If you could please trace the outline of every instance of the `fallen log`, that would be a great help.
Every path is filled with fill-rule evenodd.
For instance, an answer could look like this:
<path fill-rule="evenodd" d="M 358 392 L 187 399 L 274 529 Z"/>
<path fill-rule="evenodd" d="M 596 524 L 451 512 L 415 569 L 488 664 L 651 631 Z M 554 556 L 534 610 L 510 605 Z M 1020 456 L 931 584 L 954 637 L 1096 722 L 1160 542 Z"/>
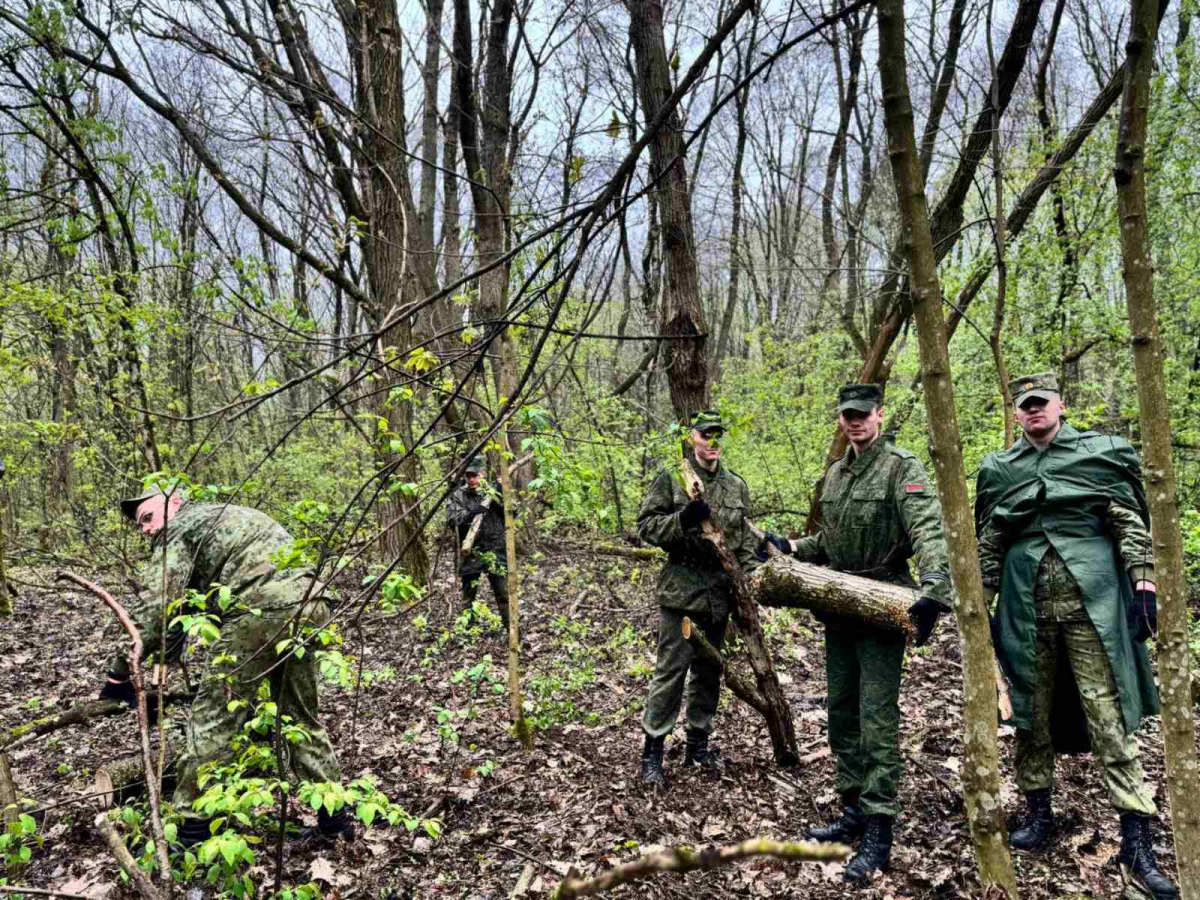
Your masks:
<path fill-rule="evenodd" d="M 105 699 L 88 701 L 77 704 L 64 712 L 52 715 L 44 716 L 0 732 L 0 750 L 12 749 L 20 740 L 50 733 L 75 724 L 82 724 L 94 718 L 111 716 L 129 712 L 130 708 L 124 701 Z M 173 693 L 164 695 L 164 706 L 180 703 L 190 703 L 196 695 L 189 693 Z"/>
<path fill-rule="evenodd" d="M 97 769 L 94 777 L 93 792 L 98 798 L 103 808 L 109 808 L 115 804 L 122 804 L 133 798 L 141 795 L 145 790 L 145 767 L 141 752 L 108 762 Z M 174 788 L 169 782 L 173 780 L 173 767 L 175 756 L 168 745 L 166 749 L 163 782 L 165 794 Z"/>
<path fill-rule="evenodd" d="M 753 683 L 744 672 L 727 665 L 723 655 L 710 642 L 699 627 L 695 626 L 688 617 L 684 617 L 681 626 L 682 635 L 693 647 L 700 657 L 721 669 L 726 684 L 734 695 L 765 716 L 768 708 L 766 702 Z"/>
<path fill-rule="evenodd" d="M 758 609 L 749 590 L 747 576 L 731 550 L 719 525 L 710 516 L 701 523 L 701 535 L 711 543 L 732 585 L 732 619 L 741 632 L 758 693 L 763 702 L 761 712 L 767 725 L 776 764 L 783 766 L 796 765 L 799 756 L 791 712 L 784 695 L 764 639 L 758 615 Z M 703 484 L 686 456 L 680 462 L 680 469 L 686 494 L 694 500 L 703 494 Z"/>
<path fill-rule="evenodd" d="M 781 554 L 758 568 L 749 580 L 749 589 L 753 598 L 761 605 L 770 607 L 803 608 L 830 615 L 854 618 L 868 625 L 901 632 L 911 639 L 915 637 L 915 628 L 907 612 L 916 599 L 915 588 L 836 571 L 829 568 L 801 562 Z"/>

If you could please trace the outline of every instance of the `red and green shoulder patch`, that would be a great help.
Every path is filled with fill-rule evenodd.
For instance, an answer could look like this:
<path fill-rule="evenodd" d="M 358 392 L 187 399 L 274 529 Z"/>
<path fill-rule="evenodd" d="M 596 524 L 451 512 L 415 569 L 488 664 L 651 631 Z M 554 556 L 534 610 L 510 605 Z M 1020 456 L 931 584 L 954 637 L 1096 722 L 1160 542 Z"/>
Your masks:
<path fill-rule="evenodd" d="M 904 484 L 904 490 L 906 494 L 912 494 L 923 493 L 925 490 L 925 486 L 923 483 L 909 482 Z"/>

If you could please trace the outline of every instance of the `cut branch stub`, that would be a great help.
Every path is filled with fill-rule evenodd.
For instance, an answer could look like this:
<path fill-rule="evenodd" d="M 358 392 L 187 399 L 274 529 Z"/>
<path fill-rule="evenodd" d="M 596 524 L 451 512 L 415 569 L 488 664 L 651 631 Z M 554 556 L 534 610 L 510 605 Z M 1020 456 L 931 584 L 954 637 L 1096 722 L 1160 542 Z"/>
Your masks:
<path fill-rule="evenodd" d="M 911 639 L 915 636 L 915 629 L 907 611 L 916 599 L 915 588 L 866 578 L 806 563 L 781 555 L 760 566 L 749 580 L 749 589 L 754 600 L 763 606 L 809 609 L 819 613 L 857 619 L 868 625 L 901 632 Z"/>

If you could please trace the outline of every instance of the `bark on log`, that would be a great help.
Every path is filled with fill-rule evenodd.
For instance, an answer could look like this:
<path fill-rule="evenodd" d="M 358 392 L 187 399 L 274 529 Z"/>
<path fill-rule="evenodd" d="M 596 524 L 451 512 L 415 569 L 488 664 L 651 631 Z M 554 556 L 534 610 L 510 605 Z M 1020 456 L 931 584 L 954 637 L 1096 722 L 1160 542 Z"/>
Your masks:
<path fill-rule="evenodd" d="M 915 602 L 916 592 L 914 588 L 853 575 L 806 563 L 781 555 L 759 567 L 749 581 L 751 596 L 761 605 L 770 607 L 803 608 L 836 616 L 856 618 L 869 625 L 901 632 L 910 638 L 915 637 L 915 629 L 906 610 Z"/>
<path fill-rule="evenodd" d="M 753 683 L 744 672 L 727 665 L 724 657 L 711 643 L 700 628 L 694 626 L 689 618 L 684 617 L 681 627 L 682 635 L 693 647 L 698 655 L 721 669 L 727 685 L 733 694 L 764 716 L 768 715 L 768 705 Z"/>
<path fill-rule="evenodd" d="M 6 753 L 0 752 L 0 802 L 3 806 L 2 819 L 6 826 L 16 820 L 18 815 L 17 804 L 17 797 L 9 759 Z"/>
<path fill-rule="evenodd" d="M 701 533 L 713 546 L 724 570 L 730 577 L 732 585 L 732 618 L 741 630 L 747 653 L 755 678 L 757 690 L 764 703 L 763 715 L 770 735 L 775 761 L 780 766 L 791 766 L 797 763 L 799 756 L 791 712 L 785 699 L 764 640 L 758 616 L 758 610 L 750 592 L 746 574 L 728 546 L 721 528 L 709 517 L 701 523 Z M 703 485 L 686 456 L 681 460 L 680 469 L 688 496 L 694 499 L 703 494 Z"/>
<path fill-rule="evenodd" d="M 93 822 L 101 833 L 109 849 L 143 900 L 162 900 L 162 896 L 146 874 L 138 865 L 109 820 L 107 812 L 100 812 Z"/>
<path fill-rule="evenodd" d="M 492 501 L 492 497 L 485 497 L 481 504 L 485 511 L 477 514 L 473 517 L 471 525 L 461 547 L 461 556 L 465 557 L 471 552 L 487 510 L 489 509 Z"/>
<path fill-rule="evenodd" d="M 22 739 L 46 734 L 71 725 L 86 723 L 89 719 L 122 714 L 131 710 L 124 701 L 106 699 L 87 701 L 76 705 L 62 713 L 41 717 L 9 729 L 0 733 L 0 750 L 12 749 Z M 164 695 L 164 706 L 180 703 L 190 703 L 194 698 L 194 694 L 186 693 L 173 693 Z"/>
<path fill-rule="evenodd" d="M 103 808 L 110 808 L 115 802 L 121 803 L 144 792 L 145 788 L 145 771 L 143 758 L 140 752 L 111 761 L 97 769 L 94 778 L 93 791 L 97 796 Z M 167 783 L 171 776 L 168 770 L 174 763 L 174 755 L 168 746 L 165 756 L 164 771 L 164 793 L 168 790 Z"/>

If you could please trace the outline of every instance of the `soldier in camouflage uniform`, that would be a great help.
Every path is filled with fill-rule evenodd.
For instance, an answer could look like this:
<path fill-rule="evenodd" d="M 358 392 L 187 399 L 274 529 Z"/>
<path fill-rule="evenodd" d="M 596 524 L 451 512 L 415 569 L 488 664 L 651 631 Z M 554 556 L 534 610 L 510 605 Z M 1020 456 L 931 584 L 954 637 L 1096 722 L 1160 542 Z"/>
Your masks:
<path fill-rule="evenodd" d="M 939 500 L 922 466 L 912 453 L 896 446 L 879 432 L 883 421 L 882 392 L 877 384 L 843 386 L 838 395 L 839 424 L 852 446 L 826 473 L 821 501 L 823 524 L 819 533 L 790 543 L 791 552 L 802 561 L 827 565 L 836 570 L 914 587 L 916 601 L 908 611 L 917 629 L 916 646 L 926 644 L 941 612 L 950 609 L 951 591 Z M 835 787 L 843 799 L 843 817 L 828 826 L 809 829 L 805 836 L 820 841 L 863 842 L 845 870 L 846 881 L 860 881 L 889 866 L 893 820 L 900 810 L 897 794 L 901 768 L 898 697 L 906 640 L 898 632 L 868 627 L 857 621 L 826 618 L 829 741 L 838 765 Z M 919 563 L 919 587 L 908 570 L 908 559 L 916 555 Z"/>
<path fill-rule="evenodd" d="M 979 470 L 976 506 L 981 571 L 989 602 L 1000 595 L 992 627 L 997 656 L 1010 683 L 1017 736 L 1016 765 L 1018 786 L 1027 797 L 1028 815 L 1010 837 L 1012 848 L 1028 853 L 1046 849 L 1056 830 L 1051 800 L 1056 752 L 1092 751 L 1101 766 L 1110 801 L 1119 814 L 1122 838 L 1119 860 L 1125 875 L 1158 900 L 1172 900 L 1178 889 L 1158 868 L 1149 833 L 1156 808 L 1141 766 L 1135 733 L 1141 718 L 1160 710 L 1145 642 L 1157 625 L 1153 548 L 1138 456 L 1125 440 L 1071 427 L 1062 417 L 1064 409 L 1053 372 L 1015 378 L 1009 387 L 1024 436 L 1006 451 L 988 455 Z"/>
<path fill-rule="evenodd" d="M 481 577 L 485 575 L 492 589 L 493 599 L 505 632 L 508 632 L 509 600 L 505 560 L 506 556 L 504 506 L 497 493 L 485 508 L 484 504 L 487 494 L 480 490 L 485 484 L 486 465 L 483 456 L 476 455 L 466 466 L 464 482 L 452 494 L 449 503 L 448 520 L 456 530 L 460 549 L 476 516 L 482 514 L 483 518 L 470 553 L 461 559 L 459 571 L 463 601 L 469 615 L 478 593 Z"/>
<path fill-rule="evenodd" d="M 710 517 L 722 528 L 729 547 L 747 573 L 757 567 L 756 541 L 745 520 L 751 509 L 746 481 L 720 463 L 723 424 L 719 413 L 708 409 L 695 417 L 690 433 L 693 467 L 705 487 L 701 499 L 690 500 L 673 470 L 664 470 L 653 482 L 638 514 L 638 533 L 641 539 L 668 552 L 657 586 L 660 615 L 656 669 L 650 687 L 641 724 L 645 735 L 642 763 L 642 782 L 660 786 L 664 781 L 662 765 L 664 739 L 674 729 L 689 672 L 685 765 L 699 764 L 707 770 L 721 771 L 720 753 L 708 746 L 720 690 L 720 669 L 698 657 L 682 635 L 682 618 L 689 617 L 717 649 L 722 647 L 731 607 L 731 583 L 710 543 L 700 533 L 701 523 Z"/>
<path fill-rule="evenodd" d="M 284 528 L 262 512 L 238 506 L 190 503 L 177 488 L 169 497 L 156 488 L 121 502 L 122 513 L 152 540 L 152 558 L 138 575 L 143 591 L 130 613 L 142 634 L 145 658 L 154 658 L 162 648 L 168 661 L 179 657 L 184 641 L 178 626 L 163 633 L 164 605 L 180 600 L 189 589 L 204 593 L 218 585 L 230 588 L 234 602 L 223 613 L 210 598 L 207 611 L 221 616 L 221 633 L 211 650 L 211 662 L 190 712 L 184 751 L 177 763 L 179 777 L 172 804 L 185 816 L 178 833 L 185 846 L 208 839 L 210 819 L 192 805 L 201 795 L 197 774 L 204 763 L 229 759 L 233 752 L 229 744 L 253 715 L 260 683 L 266 681 L 281 713 L 310 734 L 306 741 L 285 743 L 288 760 L 299 781 L 340 782 L 341 771 L 327 733 L 318 721 L 317 659 L 312 651 L 281 662 L 275 645 L 290 637 L 300 639 L 303 628 L 326 622 L 329 611 L 310 567 L 277 570 L 277 559 L 291 547 L 293 540 Z M 129 664 L 124 653 L 117 653 L 100 696 L 135 704 Z M 316 833 L 328 837 L 354 838 L 354 830 L 345 808 L 332 815 L 321 809 Z M 170 611 L 169 616 L 194 611 L 182 605 Z M 231 700 L 248 701 L 230 710 Z"/>

